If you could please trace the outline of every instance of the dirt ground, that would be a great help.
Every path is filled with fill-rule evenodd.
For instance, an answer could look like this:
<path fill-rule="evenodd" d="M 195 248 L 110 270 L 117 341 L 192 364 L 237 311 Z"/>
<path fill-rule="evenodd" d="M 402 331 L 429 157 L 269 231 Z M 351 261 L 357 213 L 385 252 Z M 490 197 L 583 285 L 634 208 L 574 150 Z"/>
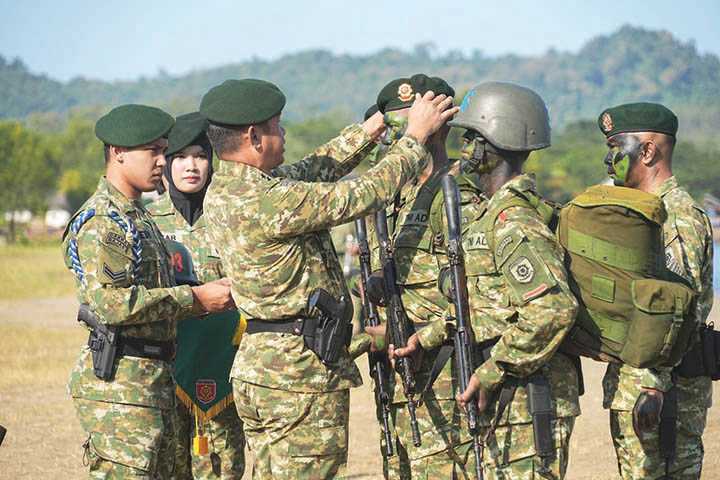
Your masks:
<path fill-rule="evenodd" d="M 0 423 L 9 430 L 0 451 L 0 479 L 69 479 L 84 478 L 80 445 L 84 439 L 65 389 L 67 378 L 80 346 L 86 338 L 75 323 L 76 302 L 71 298 L 49 300 L 0 301 L 0 374 Z M 604 366 L 588 361 L 584 366 L 587 392 L 582 399 L 583 415 L 578 419 L 572 439 L 570 469 L 567 478 L 585 480 L 618 478 L 609 432 L 607 413 L 602 410 L 600 382 Z M 367 364 L 364 357 L 359 362 L 365 378 L 365 386 L 352 391 L 350 431 L 349 478 L 358 479 L 382 478 L 378 442 L 379 429 L 375 420 L 372 396 L 366 372 Z M 703 479 L 720 478 L 720 417 L 715 406 L 710 412 L 708 427 L 705 433 L 706 456 Z M 715 385 L 715 399 L 720 398 L 720 386 Z M 713 313 L 715 318 L 720 318 L 719 310 Z"/>

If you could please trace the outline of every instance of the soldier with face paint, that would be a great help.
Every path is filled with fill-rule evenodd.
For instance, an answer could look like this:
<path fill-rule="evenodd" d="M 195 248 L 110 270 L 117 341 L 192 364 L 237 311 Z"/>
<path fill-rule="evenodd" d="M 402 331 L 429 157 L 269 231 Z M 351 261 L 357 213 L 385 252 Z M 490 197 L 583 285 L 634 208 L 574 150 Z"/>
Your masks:
<path fill-rule="evenodd" d="M 488 82 L 470 89 L 463 102 L 460 113 L 450 122 L 451 126 L 464 128 L 463 171 L 478 173 L 482 190 L 489 199 L 481 215 L 462 227 L 471 318 L 475 339 L 482 354 L 467 389 L 456 396 L 459 403 L 477 402 L 484 448 L 482 467 L 484 479 L 563 478 L 568 464 L 569 442 L 575 418 L 580 413 L 578 397 L 579 383 L 573 360 L 557 350 L 574 322 L 577 304 L 568 286 L 562 250 L 548 226 L 552 210 L 538 195 L 533 178 L 521 170 L 530 152 L 550 146 L 550 126 L 546 107 L 542 99 L 532 90 L 510 83 Z M 395 350 L 397 356 L 409 355 L 420 343 L 424 350 L 447 340 L 453 327 L 449 320 L 435 323 L 420 331 L 418 341 L 412 338 L 407 349 Z M 536 402 L 530 403 L 530 397 L 551 406 L 540 422 Z M 449 296 L 449 277 L 444 269 L 439 282 L 444 293 Z M 538 442 L 539 437 L 549 441 Z"/>
<path fill-rule="evenodd" d="M 651 478 L 700 479 L 703 457 L 702 434 L 706 424 L 707 412 L 712 400 L 712 380 L 706 375 L 687 377 L 669 368 L 641 369 L 610 363 L 603 380 L 604 408 L 610 409 L 610 426 L 620 474 L 624 479 Z M 699 328 L 706 322 L 713 303 L 712 276 L 713 243 L 710 221 L 701 207 L 678 183 L 672 172 L 672 158 L 678 126 L 677 117 L 667 107 L 652 103 L 633 103 L 607 109 L 598 117 L 598 125 L 607 138 L 608 153 L 604 162 L 616 185 L 637 189 L 660 196 L 669 215 L 663 227 L 667 268 L 681 276 L 699 294 L 694 317 Z M 677 434 L 674 440 L 676 451 L 670 459 L 661 451 L 660 414 L 675 398 L 677 403 Z"/>
<path fill-rule="evenodd" d="M 459 162 L 448 158 L 445 144 L 450 128 L 444 126 L 428 139 L 428 165 L 418 178 L 404 186 L 388 210 L 389 238 L 393 248 L 402 300 L 414 331 L 422 332 L 427 325 L 442 319 L 448 304 L 447 299 L 437 288 L 440 267 L 446 263 L 443 239 L 441 178 L 450 171 L 459 172 Z M 385 477 L 390 478 L 464 478 L 468 476 L 467 457 L 469 437 L 460 427 L 460 410 L 454 399 L 456 392 L 453 382 L 452 362 L 440 355 L 440 344 L 430 348 L 418 363 L 415 376 L 421 400 L 416 412 L 421 442 L 419 446 L 414 445 L 407 403 L 399 373 L 391 376 L 390 387 L 394 389 L 391 410 L 394 456 L 387 455 L 384 434 L 381 438 Z M 424 94 L 427 90 L 452 96 L 455 90 L 443 79 L 422 74 L 390 81 L 379 93 L 377 104 L 384 117 L 387 129 L 380 142 L 389 148 L 402 136 L 407 124 L 408 111 L 416 93 Z M 480 209 L 484 199 L 478 188 L 476 176 L 468 175 L 459 179 L 466 213 Z M 383 297 L 381 274 L 378 270 L 370 279 L 370 297 Z M 379 247 L 370 221 L 373 268 L 380 268 Z M 384 327 L 370 332 L 382 335 Z"/>

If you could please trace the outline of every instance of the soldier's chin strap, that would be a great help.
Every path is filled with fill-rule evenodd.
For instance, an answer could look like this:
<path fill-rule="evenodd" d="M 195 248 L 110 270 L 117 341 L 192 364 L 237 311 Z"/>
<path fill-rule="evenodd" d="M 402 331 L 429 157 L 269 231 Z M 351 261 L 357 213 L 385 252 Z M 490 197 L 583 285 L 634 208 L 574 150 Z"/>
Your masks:
<path fill-rule="evenodd" d="M 461 168 L 463 173 L 468 174 L 474 173 L 483 174 L 491 172 L 497 165 L 497 160 L 493 155 L 492 160 L 487 153 L 499 153 L 484 137 L 478 135 L 472 139 L 472 146 L 463 149 L 462 154 Z"/>

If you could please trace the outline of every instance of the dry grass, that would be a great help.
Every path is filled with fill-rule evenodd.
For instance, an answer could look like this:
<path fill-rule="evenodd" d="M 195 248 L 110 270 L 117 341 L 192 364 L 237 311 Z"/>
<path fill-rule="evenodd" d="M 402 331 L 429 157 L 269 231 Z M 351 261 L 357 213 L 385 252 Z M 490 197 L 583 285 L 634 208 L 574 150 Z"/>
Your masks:
<path fill-rule="evenodd" d="M 85 335 L 75 324 L 76 303 L 70 298 L 50 300 L 0 302 L 0 423 L 9 429 L 4 443 L 0 449 L 0 479 L 30 479 L 49 478 L 66 479 L 85 478 L 80 445 L 84 439 L 65 389 L 67 379 Z M 607 414 L 601 408 L 600 381 L 603 369 L 601 365 L 588 362 L 585 367 L 587 392 L 582 401 L 583 415 L 578 419 L 572 439 L 571 460 L 568 478 L 574 480 L 617 479 L 614 455 L 609 437 Z M 351 404 L 349 477 L 356 479 L 382 478 L 378 443 L 379 435 L 369 383 L 365 374 L 365 386 L 352 391 Z M 714 409 L 710 412 L 708 428 L 705 433 L 706 454 L 704 479 L 720 478 L 720 419 Z M 720 398 L 720 385 L 715 386 L 715 399 Z M 363 358 L 359 363 L 364 374 L 367 365 Z"/>
<path fill-rule="evenodd" d="M 0 278 L 2 278 L 3 284 L 0 290 L 0 300 L 10 300 L 36 298 L 52 298 L 73 295 L 74 291 L 74 282 L 71 275 L 64 265 L 59 244 L 38 246 L 27 246 L 17 245 L 0 247 Z"/>

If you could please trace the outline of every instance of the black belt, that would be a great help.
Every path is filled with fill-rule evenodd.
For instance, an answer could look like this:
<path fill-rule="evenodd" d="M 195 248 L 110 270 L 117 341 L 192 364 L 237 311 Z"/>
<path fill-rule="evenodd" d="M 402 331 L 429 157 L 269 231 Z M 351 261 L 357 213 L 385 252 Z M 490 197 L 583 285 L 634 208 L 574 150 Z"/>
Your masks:
<path fill-rule="evenodd" d="M 249 320 L 244 334 L 268 333 L 287 333 L 295 335 L 313 335 L 317 327 L 318 318 L 298 317 L 293 319 L 273 320 Z"/>
<path fill-rule="evenodd" d="M 127 337 L 121 336 L 119 339 L 117 353 L 118 356 L 128 356 L 159 360 L 171 362 L 175 359 L 175 343 L 171 341 L 160 341 L 131 337 Z M 88 346 L 93 340 L 93 333 L 91 332 L 88 342 Z"/>

